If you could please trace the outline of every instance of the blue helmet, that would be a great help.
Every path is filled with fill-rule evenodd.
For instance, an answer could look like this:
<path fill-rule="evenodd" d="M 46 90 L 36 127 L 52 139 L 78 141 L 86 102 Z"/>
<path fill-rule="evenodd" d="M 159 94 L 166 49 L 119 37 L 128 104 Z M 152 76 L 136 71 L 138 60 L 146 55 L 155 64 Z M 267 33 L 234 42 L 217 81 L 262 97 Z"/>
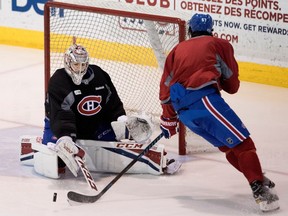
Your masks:
<path fill-rule="evenodd" d="M 212 17 L 208 14 L 199 14 L 197 13 L 193 15 L 189 22 L 189 27 L 190 27 L 192 32 L 200 32 L 198 31 L 212 33 L 213 27 L 213 22 Z"/>

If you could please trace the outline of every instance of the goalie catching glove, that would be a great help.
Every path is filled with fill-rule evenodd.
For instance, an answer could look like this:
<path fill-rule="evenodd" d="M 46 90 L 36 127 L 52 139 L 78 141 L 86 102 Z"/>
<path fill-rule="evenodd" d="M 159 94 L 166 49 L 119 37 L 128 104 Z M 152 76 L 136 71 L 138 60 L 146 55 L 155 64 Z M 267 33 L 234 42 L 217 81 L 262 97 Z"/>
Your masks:
<path fill-rule="evenodd" d="M 178 118 L 174 117 L 176 118 L 165 118 L 162 116 L 161 115 L 160 122 L 160 127 L 165 138 L 168 139 L 170 138 L 177 133 L 178 123 Z"/>
<path fill-rule="evenodd" d="M 57 140 L 56 144 L 52 143 L 48 143 L 47 145 L 51 150 L 55 151 L 58 157 L 61 158 L 66 165 L 76 178 L 79 170 L 79 167 L 75 159 L 75 156 L 77 156 L 81 158 L 84 158 L 85 153 L 84 150 L 74 143 L 71 137 L 67 136 L 63 136 Z"/>
<path fill-rule="evenodd" d="M 112 122 L 111 125 L 114 131 L 116 136 L 116 140 L 120 141 L 124 139 L 133 139 L 138 143 L 145 143 L 151 137 L 152 133 L 152 127 L 153 127 L 152 123 L 150 119 L 147 115 L 142 114 L 142 115 L 133 116 L 127 117 L 129 116 L 120 116 L 117 120 L 117 121 Z"/>

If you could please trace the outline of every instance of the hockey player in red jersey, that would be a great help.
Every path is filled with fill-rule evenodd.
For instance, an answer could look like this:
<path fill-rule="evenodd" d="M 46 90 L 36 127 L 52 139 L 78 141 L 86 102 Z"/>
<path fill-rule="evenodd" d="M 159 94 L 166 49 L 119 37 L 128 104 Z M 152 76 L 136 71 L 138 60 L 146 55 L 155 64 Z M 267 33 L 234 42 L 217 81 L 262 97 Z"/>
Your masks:
<path fill-rule="evenodd" d="M 263 175 L 261 165 L 257 155 L 255 146 L 249 132 L 240 119 L 224 100 L 221 96 L 220 91 L 223 90 L 228 93 L 233 94 L 237 92 L 239 87 L 238 70 L 238 66 L 234 56 L 234 51 L 232 45 L 227 41 L 212 36 L 213 26 L 213 21 L 211 16 L 207 14 L 194 14 L 189 22 L 189 33 L 191 38 L 176 45 L 167 57 L 160 85 L 160 94 L 159 96 L 163 110 L 161 118 L 161 128 L 165 138 L 169 138 L 177 133 L 178 119 L 192 131 L 204 138 L 221 151 L 225 153 L 228 162 L 244 175 L 251 187 L 255 199 L 262 211 L 271 211 L 279 208 L 278 197 L 272 188 L 276 185 Z"/>

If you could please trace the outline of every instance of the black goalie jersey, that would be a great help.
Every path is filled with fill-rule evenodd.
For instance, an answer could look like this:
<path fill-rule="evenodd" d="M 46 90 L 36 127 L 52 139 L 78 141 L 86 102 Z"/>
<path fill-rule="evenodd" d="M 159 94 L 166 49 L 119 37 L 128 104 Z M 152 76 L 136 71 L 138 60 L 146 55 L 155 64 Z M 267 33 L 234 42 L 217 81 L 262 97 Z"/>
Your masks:
<path fill-rule="evenodd" d="M 50 121 L 50 125 L 53 133 L 56 137 L 67 136 L 65 135 L 74 137 L 76 133 L 78 139 L 93 139 L 93 135 L 102 124 L 109 124 L 113 121 L 116 121 L 119 116 L 125 115 L 125 111 L 123 105 L 113 84 L 109 75 L 99 67 L 95 65 L 89 65 L 87 72 L 84 76 L 80 85 L 75 85 L 70 77 L 66 72 L 64 68 L 57 70 L 50 79 L 48 89 L 47 97 L 45 103 L 45 109 L 46 115 Z"/>

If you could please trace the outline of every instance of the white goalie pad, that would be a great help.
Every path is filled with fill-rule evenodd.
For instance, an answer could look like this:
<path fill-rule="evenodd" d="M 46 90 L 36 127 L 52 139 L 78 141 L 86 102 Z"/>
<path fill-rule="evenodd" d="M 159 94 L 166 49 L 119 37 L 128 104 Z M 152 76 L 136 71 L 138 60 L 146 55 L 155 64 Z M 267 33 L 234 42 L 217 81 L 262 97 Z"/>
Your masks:
<path fill-rule="evenodd" d="M 37 144 L 33 145 L 32 143 L 32 148 L 36 151 L 34 155 L 34 168 L 35 172 L 46 177 L 57 179 L 60 178 L 58 171 L 58 157 L 56 153 L 50 149 L 45 145 L 41 144 Z"/>
<path fill-rule="evenodd" d="M 86 153 L 86 163 L 89 170 L 98 172 L 117 173 L 121 172 L 127 165 L 143 151 L 147 144 L 140 144 L 130 140 L 126 140 L 117 142 L 111 142 L 88 140 L 77 140 L 76 143 L 84 149 Z M 159 175 L 163 174 L 163 167 L 166 167 L 166 158 L 164 155 L 164 145 L 159 144 L 150 149 L 148 153 L 139 159 L 136 164 L 129 169 L 127 173 L 150 174 Z"/>
<path fill-rule="evenodd" d="M 34 155 L 35 151 L 32 148 L 32 144 L 42 144 L 42 138 L 38 136 L 33 136 L 25 135 L 20 137 L 20 162 L 22 165 L 26 165 L 33 166 L 34 164 Z"/>
<path fill-rule="evenodd" d="M 20 163 L 23 165 L 35 166 L 34 167 L 35 172 L 43 176 L 56 179 L 60 177 L 58 173 L 58 158 L 55 152 L 48 148 L 46 145 L 42 144 L 42 138 L 38 136 L 23 136 L 19 139 L 21 140 L 21 144 Z"/>

